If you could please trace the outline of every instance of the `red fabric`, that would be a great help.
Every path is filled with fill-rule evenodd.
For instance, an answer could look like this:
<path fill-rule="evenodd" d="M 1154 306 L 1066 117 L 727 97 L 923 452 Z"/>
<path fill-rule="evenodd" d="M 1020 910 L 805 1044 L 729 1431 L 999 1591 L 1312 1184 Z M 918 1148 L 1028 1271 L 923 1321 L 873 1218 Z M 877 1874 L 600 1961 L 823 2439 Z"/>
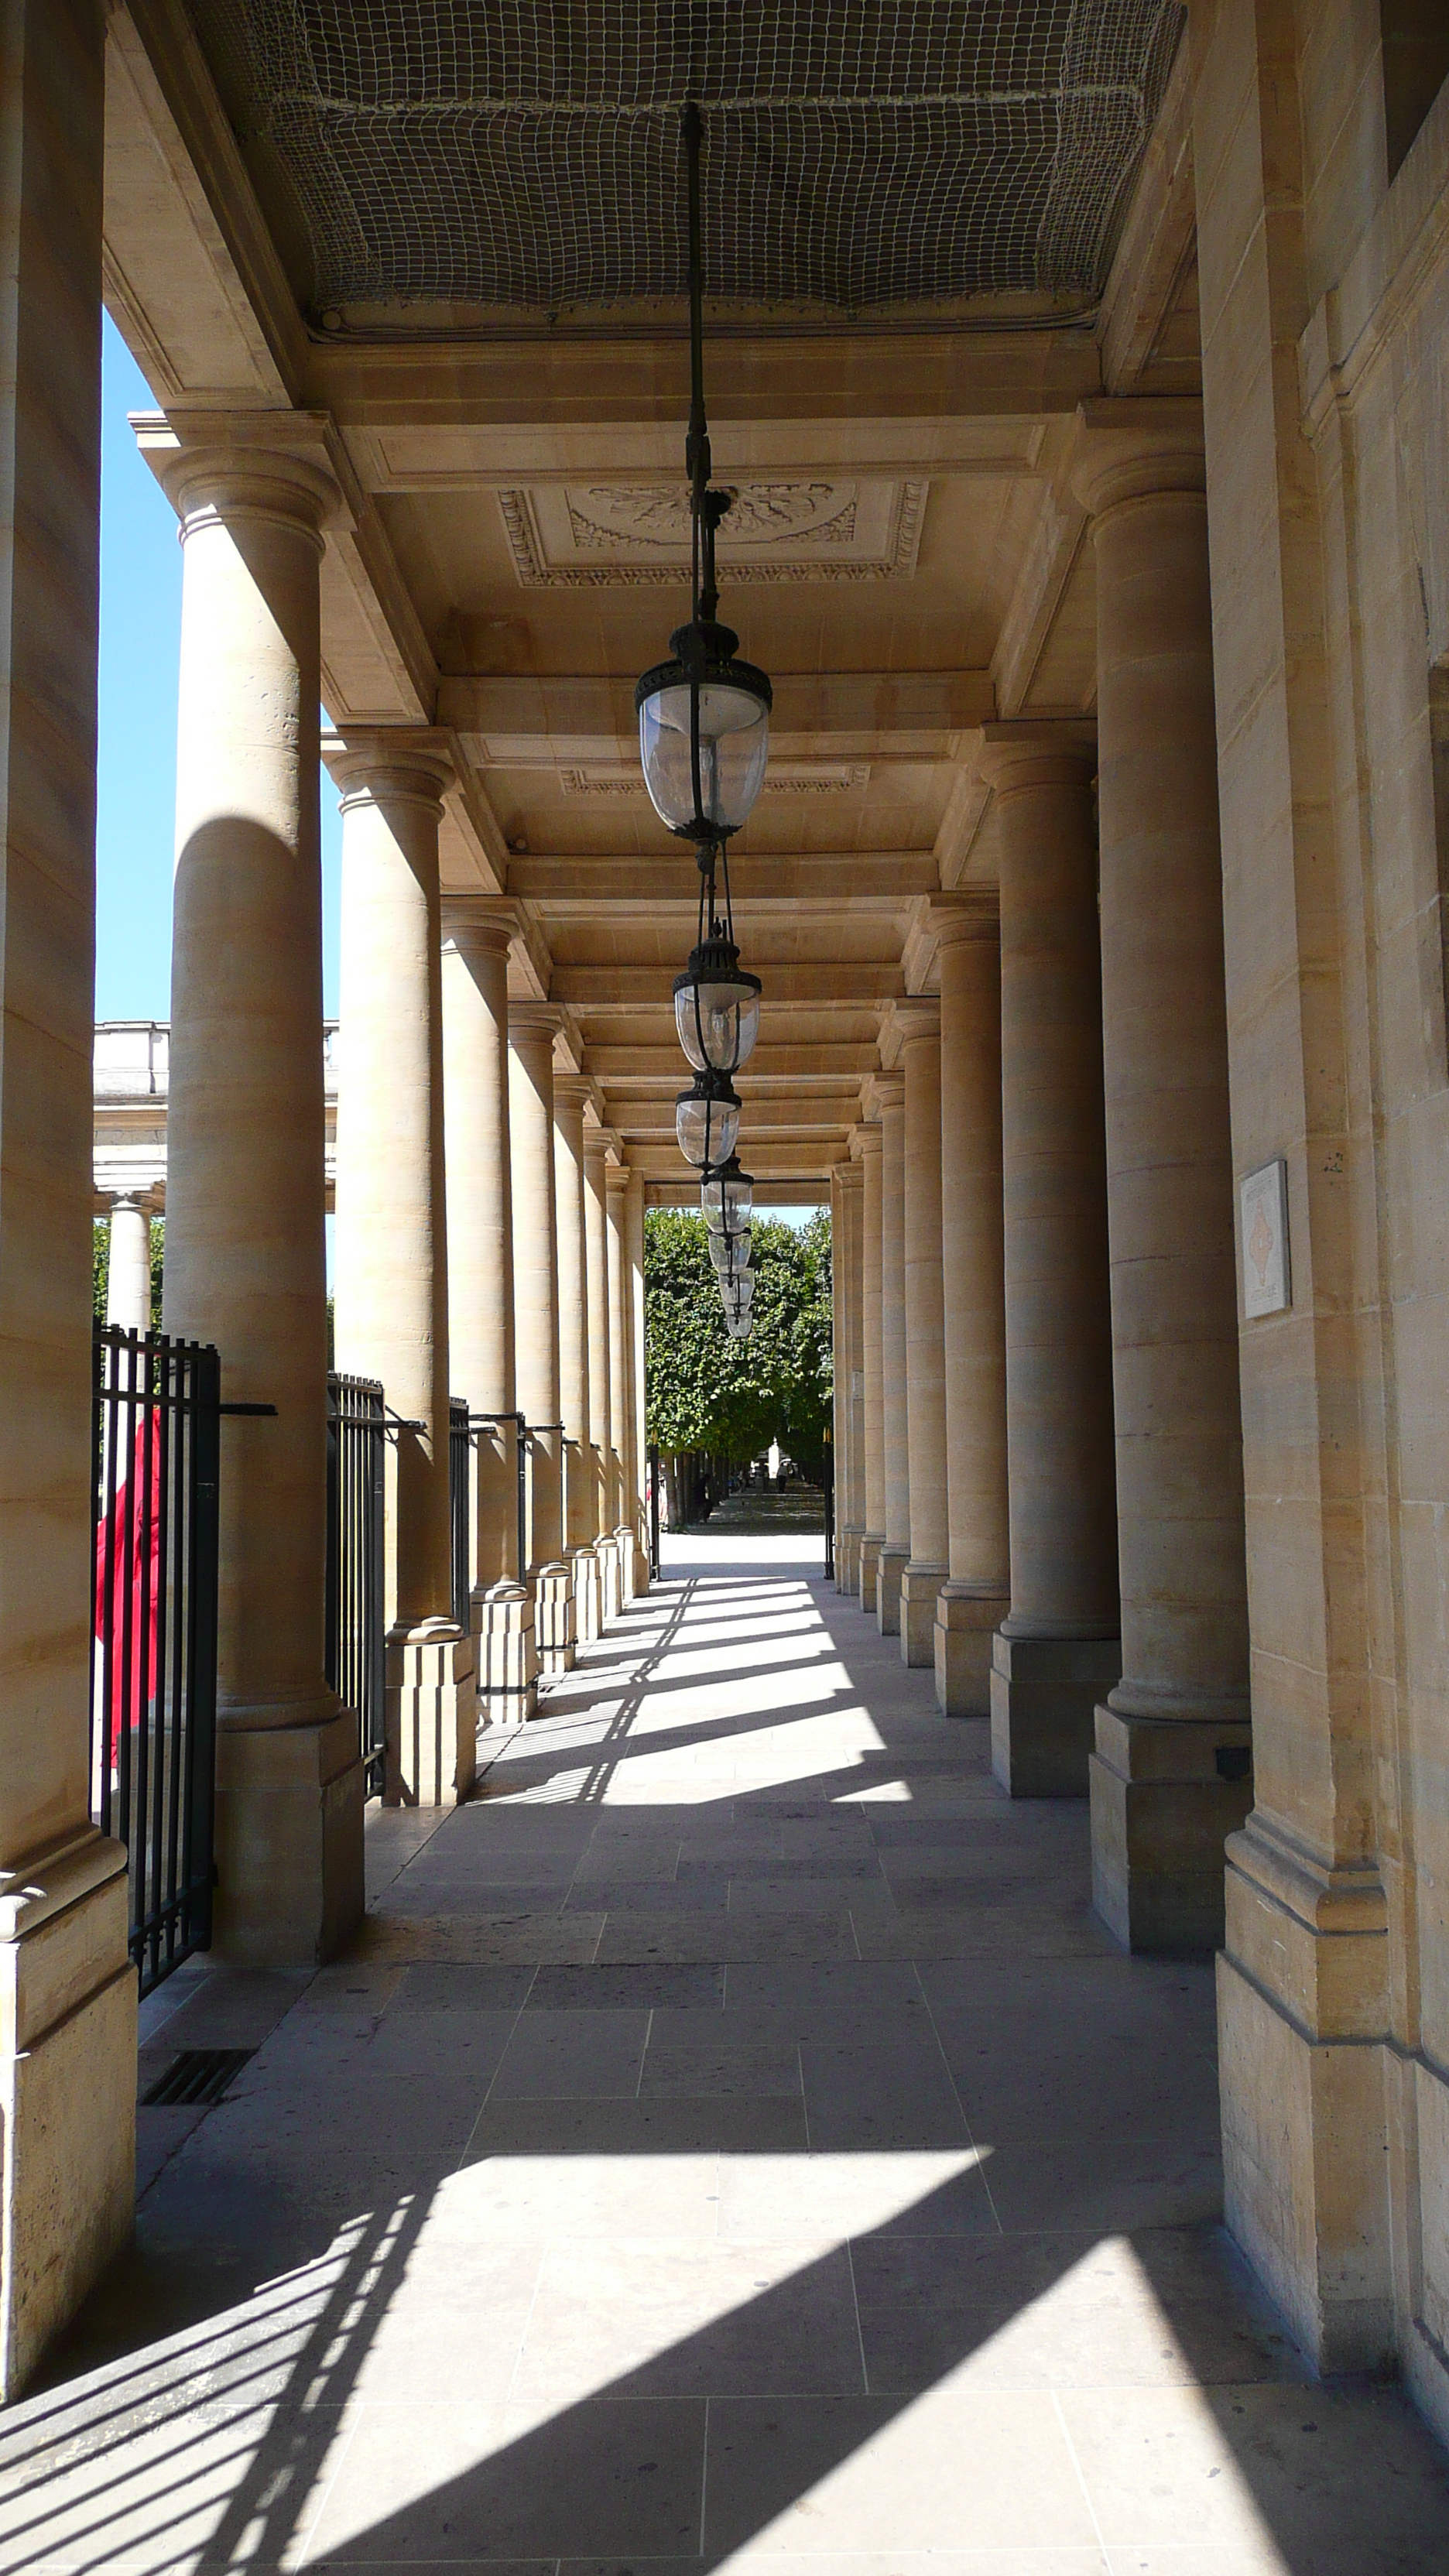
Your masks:
<path fill-rule="evenodd" d="M 130 1476 L 118 1483 L 110 1510 L 96 1525 L 94 1631 L 99 1640 L 111 1633 L 109 1735 L 110 1762 L 117 1763 L 122 1726 L 138 1724 L 156 1690 L 159 1655 L 161 1424 L 159 1408 L 148 1408 L 136 1426 Z M 131 1597 L 130 1674 L 126 1672 L 126 1597 L 128 1585 Z M 112 1577 L 109 1606 L 106 1591 L 108 1550 Z"/>

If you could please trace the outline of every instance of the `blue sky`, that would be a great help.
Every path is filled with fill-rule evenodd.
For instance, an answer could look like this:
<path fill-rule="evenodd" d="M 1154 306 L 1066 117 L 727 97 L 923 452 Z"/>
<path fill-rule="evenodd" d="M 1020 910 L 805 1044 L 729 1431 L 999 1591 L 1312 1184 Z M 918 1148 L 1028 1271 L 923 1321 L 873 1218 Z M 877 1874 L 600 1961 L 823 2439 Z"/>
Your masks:
<path fill-rule="evenodd" d="M 104 322 L 98 784 L 96 1018 L 169 1018 L 177 689 L 182 558 L 173 511 L 137 452 L 126 414 L 156 406 L 151 392 L 108 316 Z M 329 1017 L 337 1010 L 339 825 L 332 782 L 323 774 L 324 1000 Z"/>

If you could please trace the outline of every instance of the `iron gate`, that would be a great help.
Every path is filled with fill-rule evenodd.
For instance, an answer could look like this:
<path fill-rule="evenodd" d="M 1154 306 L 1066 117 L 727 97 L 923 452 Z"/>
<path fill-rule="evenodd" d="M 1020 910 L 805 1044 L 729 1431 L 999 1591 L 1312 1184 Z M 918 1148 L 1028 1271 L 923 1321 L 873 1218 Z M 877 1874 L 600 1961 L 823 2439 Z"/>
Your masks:
<path fill-rule="evenodd" d="M 209 1948 L 212 1930 L 217 1634 L 218 1504 L 220 1381 L 217 1349 L 170 1337 L 97 1326 L 93 1343 L 94 1594 L 90 1702 L 90 1765 L 94 1821 L 126 1846 L 129 1866 L 129 1948 L 145 1995 L 195 1950 Z"/>
<path fill-rule="evenodd" d="M 449 1408 L 449 1482 L 452 1570 L 452 1613 L 454 1621 L 466 1631 L 470 1629 L 472 1582 L 471 1512 L 472 1438 L 468 1400 L 453 1396 Z"/>
<path fill-rule="evenodd" d="M 325 1673 L 328 1683 L 357 1715 L 365 1797 L 382 1794 L 384 1785 L 385 1687 L 384 1569 L 387 1414 L 381 1382 L 333 1373 L 328 1379 Z"/>

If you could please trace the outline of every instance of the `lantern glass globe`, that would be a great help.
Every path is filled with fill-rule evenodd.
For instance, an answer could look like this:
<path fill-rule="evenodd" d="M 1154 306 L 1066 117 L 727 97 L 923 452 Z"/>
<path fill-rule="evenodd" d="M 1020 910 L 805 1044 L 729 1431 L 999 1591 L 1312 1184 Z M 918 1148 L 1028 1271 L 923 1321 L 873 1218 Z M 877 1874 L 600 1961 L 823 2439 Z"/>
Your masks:
<path fill-rule="evenodd" d="M 676 1107 L 676 1135 L 684 1160 L 700 1169 L 728 1160 L 735 1150 L 741 1106 L 726 1077 L 700 1072 L 690 1090 L 678 1096 Z"/>
<path fill-rule="evenodd" d="M 671 637 L 672 644 L 689 646 L 689 659 L 678 658 L 643 675 L 636 692 L 642 768 L 651 801 L 665 826 L 683 838 L 725 837 L 742 827 L 763 785 L 768 755 L 770 687 L 763 674 L 723 653 L 698 649 L 688 628 Z M 692 730 L 697 706 L 700 793 L 696 802 Z M 714 629 L 720 640 L 734 644 L 726 629 Z"/>

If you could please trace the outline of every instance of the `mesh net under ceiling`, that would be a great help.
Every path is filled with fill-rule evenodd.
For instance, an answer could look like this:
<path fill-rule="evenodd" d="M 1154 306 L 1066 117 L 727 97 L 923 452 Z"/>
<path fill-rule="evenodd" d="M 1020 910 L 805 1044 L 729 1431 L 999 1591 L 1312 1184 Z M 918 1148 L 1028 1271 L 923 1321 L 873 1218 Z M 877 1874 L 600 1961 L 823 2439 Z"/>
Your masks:
<path fill-rule="evenodd" d="M 625 0 L 190 0 L 195 21 L 264 197 L 290 199 L 289 236 L 312 313 L 335 322 L 359 306 L 479 306 L 547 315 L 684 294 L 686 253 L 680 104 L 692 95 L 703 109 L 705 261 L 709 299 L 848 315 L 986 296 L 1091 304 L 1098 296 L 1186 15 L 1178 0 Z"/>

